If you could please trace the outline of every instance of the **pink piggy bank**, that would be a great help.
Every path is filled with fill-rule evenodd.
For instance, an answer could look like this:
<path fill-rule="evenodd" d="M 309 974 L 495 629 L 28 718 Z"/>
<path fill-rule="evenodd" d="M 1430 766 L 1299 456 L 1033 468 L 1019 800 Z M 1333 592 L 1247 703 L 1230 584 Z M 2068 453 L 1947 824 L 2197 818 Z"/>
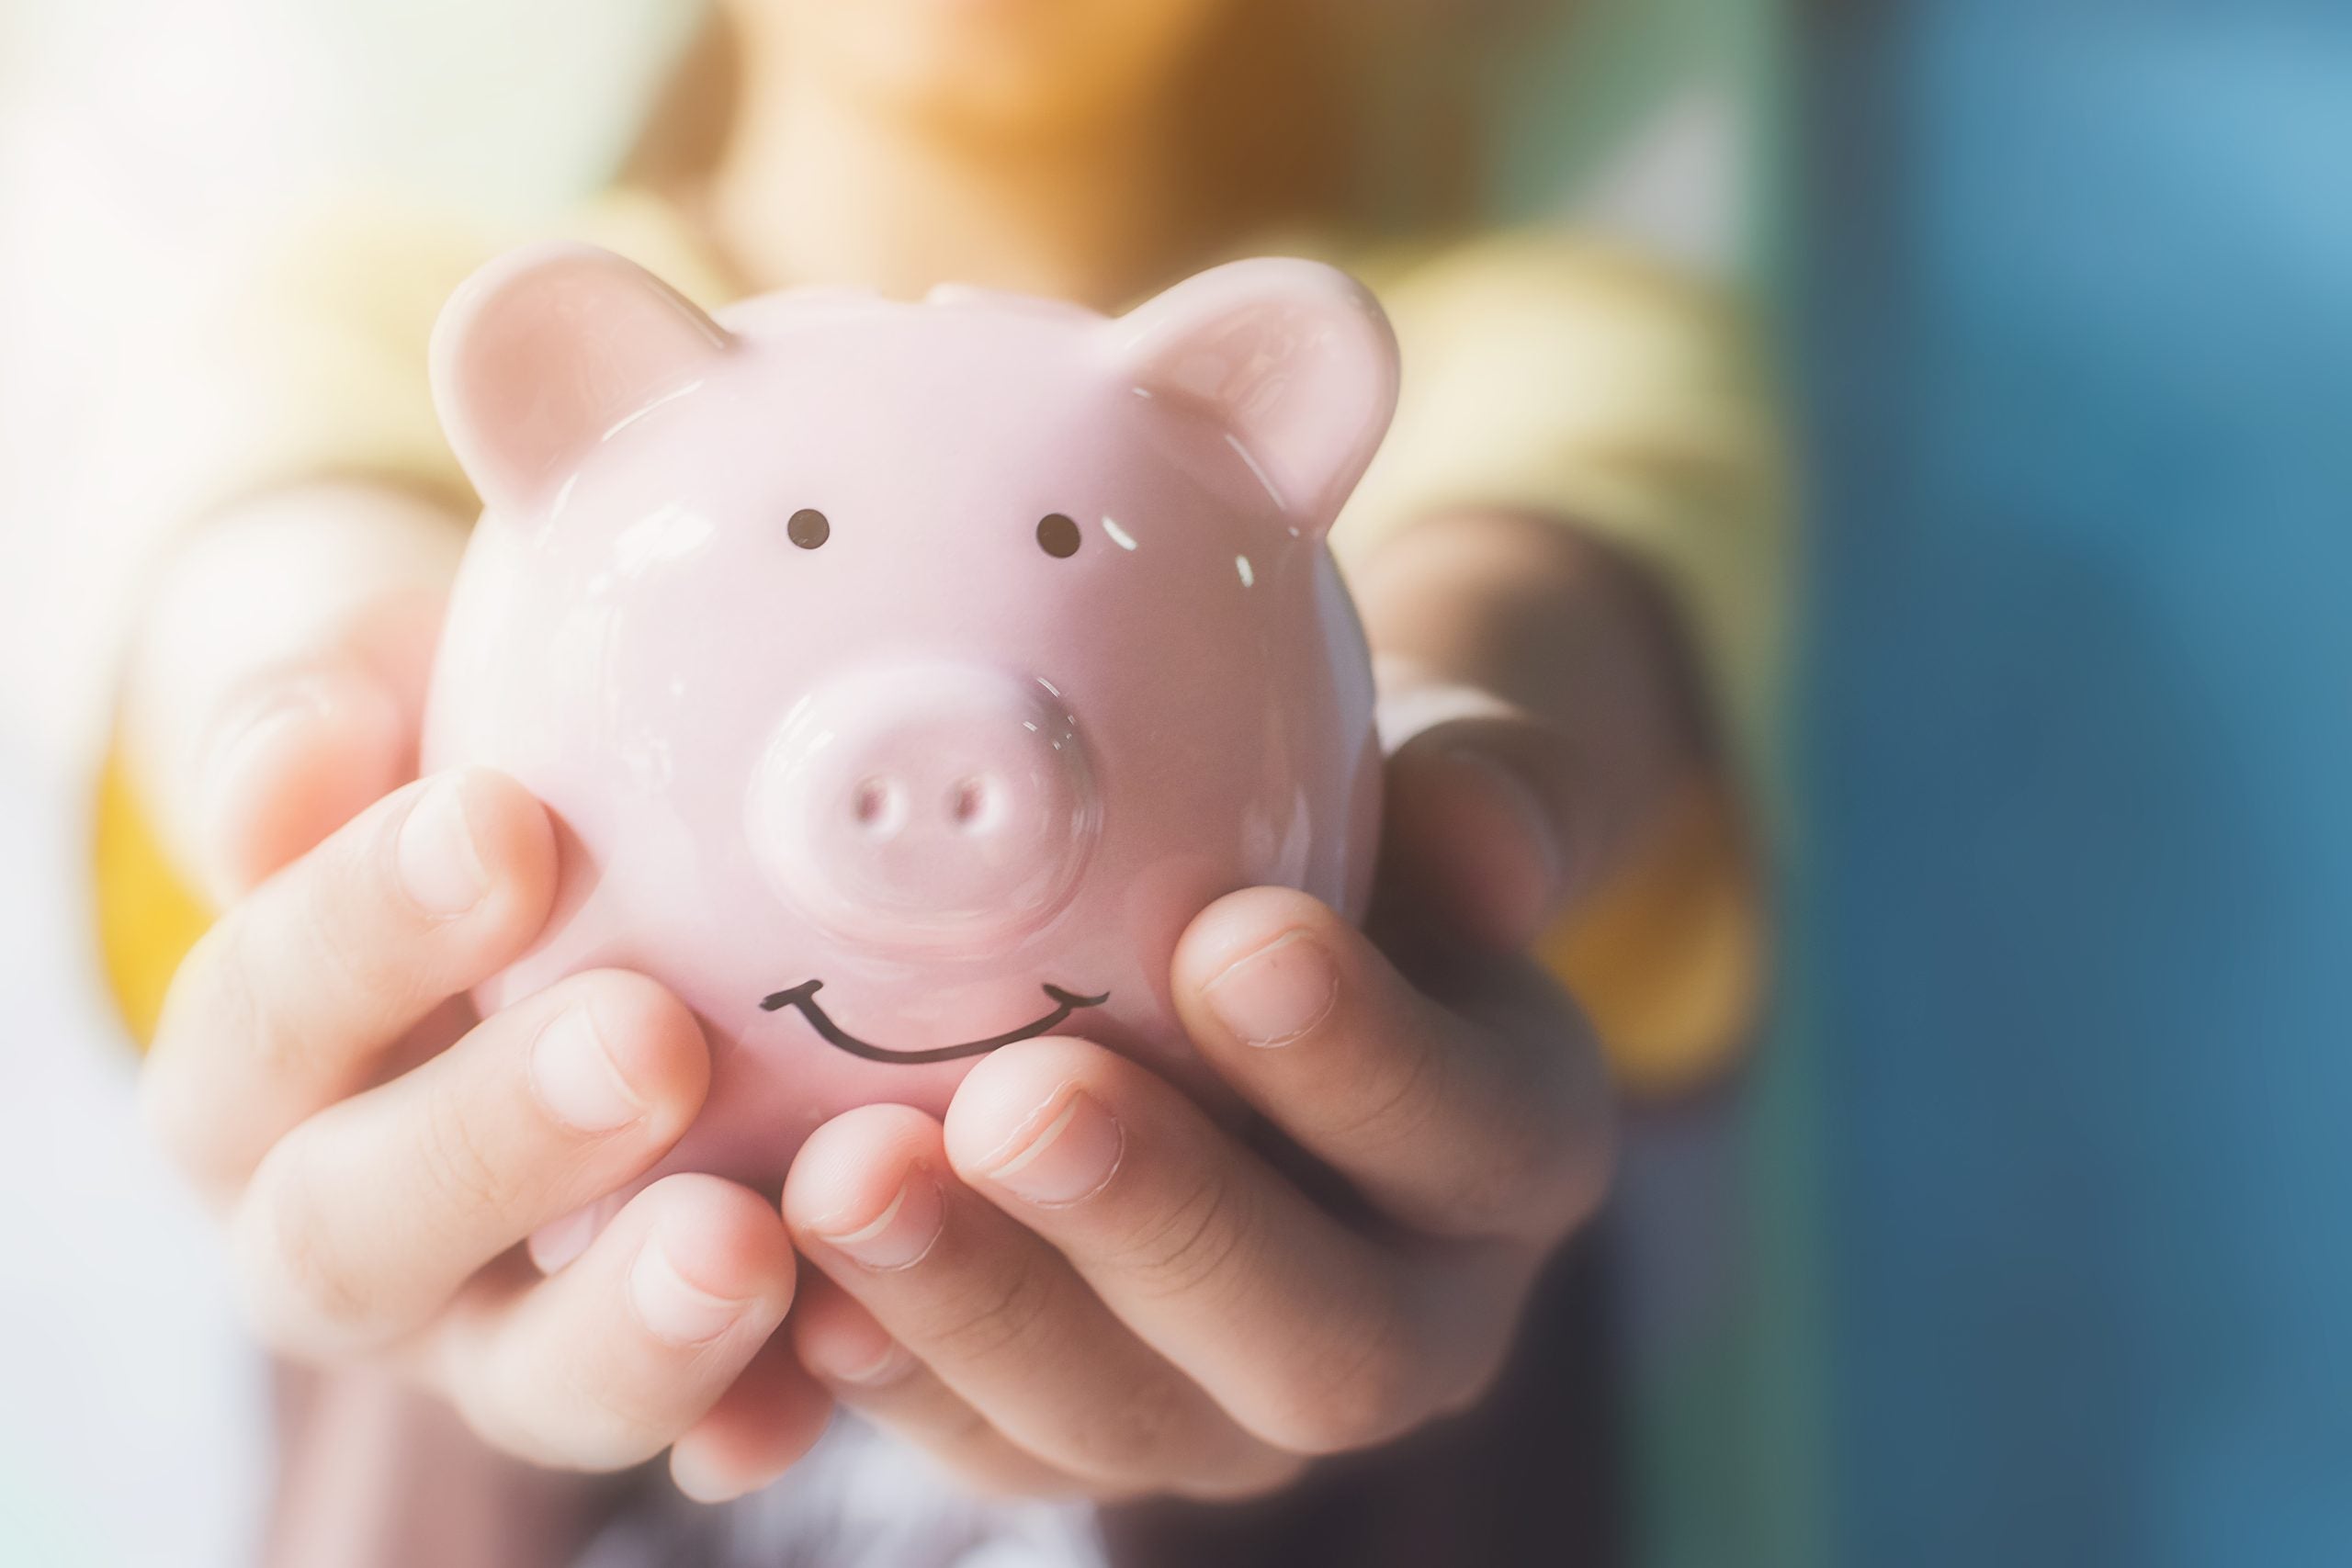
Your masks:
<path fill-rule="evenodd" d="M 1367 649 L 1324 535 L 1383 436 L 1396 394 L 1396 345 L 1377 306 L 1345 275 L 1303 260 L 1242 261 L 1192 278 L 1121 318 L 1021 297 L 947 288 L 911 306 L 840 290 L 780 292 L 707 316 L 641 270 L 604 252 L 561 246 L 520 252 L 486 267 L 447 307 L 432 346 L 435 395 L 449 440 L 487 504 L 452 598 L 425 727 L 425 765 L 489 764 L 532 789 L 560 824 L 558 909 L 536 948 L 479 993 L 492 1010 L 584 967 L 628 967 L 662 981 L 700 1016 L 714 1053 L 705 1112 L 662 1168 L 707 1170 L 774 1189 L 808 1131 L 848 1107 L 887 1100 L 940 1111 L 977 1055 L 1053 1030 L 1081 1034 L 1202 1088 L 1170 1000 L 1169 965 L 1179 933 L 1209 901 L 1246 885 L 1287 884 L 1360 915 L 1372 874 L 1380 778 Z"/>

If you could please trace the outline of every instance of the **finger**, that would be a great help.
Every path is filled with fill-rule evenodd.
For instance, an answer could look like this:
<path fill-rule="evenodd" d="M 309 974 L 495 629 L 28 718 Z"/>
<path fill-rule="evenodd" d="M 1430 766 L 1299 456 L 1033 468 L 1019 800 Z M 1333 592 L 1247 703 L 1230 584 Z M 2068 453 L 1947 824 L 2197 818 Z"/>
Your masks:
<path fill-rule="evenodd" d="M 381 1053 L 447 998 L 479 983 L 514 959 L 542 926 L 553 895 L 556 848 L 545 810 L 514 781 L 483 770 L 464 770 L 418 783 L 385 799 L 238 905 L 200 940 L 174 979 L 144 1073 L 143 1107 L 164 1145 L 202 1184 L 233 1190 L 275 1141 L 297 1122 L 368 1079 Z"/>
<path fill-rule="evenodd" d="M 395 1080 L 332 1106 L 294 1128 L 266 1156 L 239 1201 L 232 1230 L 250 1312 L 268 1342 L 283 1350 L 314 1355 L 371 1348 L 410 1331 L 439 1311 L 478 1270 L 537 1228 L 634 1179 L 668 1151 L 699 1110 L 708 1080 L 707 1047 L 693 1014 L 650 979 L 610 970 L 575 976 L 485 1021 L 457 1044 Z"/>
<path fill-rule="evenodd" d="M 1173 967 L 1176 1005 L 1193 1041 L 1220 1074 L 1271 1121 L 1395 1218 L 1427 1234 L 1551 1243 L 1590 1213 L 1604 1190 L 1613 1153 L 1611 1105 L 1596 1040 L 1563 996 L 1529 965 L 1498 957 L 1484 963 L 1463 991 L 1476 1017 L 1421 994 L 1362 935 L 1318 901 L 1288 889 L 1257 888 L 1228 896 L 1197 917 L 1180 942 Z"/>
<path fill-rule="evenodd" d="M 778 1325 L 791 1303 L 795 1269 L 789 1240 L 771 1206 L 749 1190 L 707 1176 L 669 1176 L 632 1199 L 582 1255 L 554 1276 L 537 1278 L 518 1258 L 440 1323 L 417 1349 L 424 1372 L 488 1441 L 521 1457 L 549 1466 L 603 1471 L 633 1465 L 662 1450 L 710 1412 Z"/>
<path fill-rule="evenodd" d="M 254 676 L 209 737 L 198 829 L 205 871 L 214 896 L 223 903 L 246 892 L 417 773 L 419 736 L 427 684 L 445 602 L 436 585 L 383 590 L 336 623 L 334 647 L 296 663 Z"/>
<path fill-rule="evenodd" d="M 224 906 L 308 850 L 413 774 L 413 720 L 382 678 L 353 659 L 334 659 L 263 672 L 232 701 L 217 727 L 201 766 L 193 840 L 198 873 L 212 899 Z"/>
<path fill-rule="evenodd" d="M 1659 803 L 1704 765 L 1706 724 L 1673 609 L 1647 571 L 1586 531 L 1538 514 L 1470 508 L 1401 532 L 1365 563 L 1354 584 L 1376 660 L 1381 738 L 1392 760 L 1383 857 L 1384 894 L 1404 893 L 1459 932 L 1510 952 L 1525 946 L 1552 908 L 1586 888 L 1637 841 Z"/>
<path fill-rule="evenodd" d="M 1134 1063 L 1081 1041 L 1045 1040 L 1006 1048 L 981 1061 L 956 1094 L 945 1127 L 949 1156 L 963 1178 L 1059 1249 L 1118 1318 L 1208 1392 L 1244 1428 L 1291 1454 L 1325 1454 L 1385 1440 L 1448 1406 L 1487 1370 L 1487 1349 L 1502 1336 L 1492 1319 L 1510 1298 L 1464 1276 L 1447 1312 L 1418 1297 L 1416 1266 L 1349 1230 L 1168 1085 Z"/>
<path fill-rule="evenodd" d="M 122 732 L 124 760 L 174 861 L 225 896 L 276 867 L 270 853 L 293 854 L 397 784 L 412 772 L 416 723 L 443 600 L 463 546 L 464 529 L 446 507 L 421 495 L 361 485 L 321 485 L 254 498 L 227 509 L 185 538 L 163 572 L 126 670 Z M 283 761 L 300 756 L 284 791 L 224 792 L 226 771 L 268 785 L 277 775 L 224 766 L 245 738 Z M 274 708 L 278 712 L 266 745 L 248 727 Z M 232 806 L 225 821 L 210 808 L 216 801 Z"/>
<path fill-rule="evenodd" d="M 1605 772 L 1588 766 L 1565 735 L 1473 690 L 1444 686 L 1408 688 L 1383 698 L 1383 733 L 1393 750 L 1385 772 L 1381 857 L 1386 902 L 1409 904 L 1419 918 L 1498 951 L 1517 952 L 1537 937 L 1558 909 L 1591 886 L 1600 871 L 1599 847 L 1613 839 L 1605 820 Z"/>
<path fill-rule="evenodd" d="M 673 1481 L 685 1496 L 706 1503 L 724 1502 L 770 1485 L 809 1451 L 824 1433 L 835 1406 L 831 1394 L 798 1362 L 791 1339 L 781 1332 L 772 1335 L 713 1407 L 673 1444 L 670 1465 Z M 798 1318 L 801 1301 L 796 1296 L 794 1320 Z"/>
<path fill-rule="evenodd" d="M 843 1404 L 932 1456 L 967 1486 L 982 1493 L 1002 1495 L 1047 1496 L 1100 1494 L 1012 1443 L 900 1344 L 853 1297 L 820 1276 L 806 1282 L 788 1327 L 799 1362 Z"/>
<path fill-rule="evenodd" d="M 802 1251 L 951 1389 L 1013 1442 L 1053 1467 L 1093 1482 L 1216 1487 L 1243 1483 L 1263 1472 L 1275 1457 L 1238 1429 L 1208 1398 L 1123 1326 L 1052 1248 L 953 1179 L 935 1122 L 909 1108 L 872 1105 L 820 1127 L 797 1158 L 786 1184 L 782 1211 Z"/>

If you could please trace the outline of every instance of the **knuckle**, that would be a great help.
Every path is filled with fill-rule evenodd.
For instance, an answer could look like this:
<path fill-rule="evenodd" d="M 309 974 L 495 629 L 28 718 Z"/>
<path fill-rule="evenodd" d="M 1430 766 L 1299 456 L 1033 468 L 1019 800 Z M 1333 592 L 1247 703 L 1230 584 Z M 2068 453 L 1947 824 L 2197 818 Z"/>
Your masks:
<path fill-rule="evenodd" d="M 257 1332 L 276 1348 L 295 1352 L 322 1350 L 372 1338 L 372 1292 L 328 1214 L 310 1197 L 310 1183 L 266 1162 L 249 1196 L 240 1245 L 247 1310 Z"/>
<path fill-rule="evenodd" d="M 600 1371 L 598 1356 L 571 1349 L 505 1345 L 492 1350 L 473 1376 L 453 1381 L 449 1393 L 462 1418 L 474 1434 L 497 1451 L 543 1466 L 591 1472 L 613 1472 L 643 1461 L 663 1446 L 658 1434 L 614 1384 L 607 1366 Z"/>
<path fill-rule="evenodd" d="M 569 1468 L 598 1472 L 616 1471 L 639 1462 L 663 1449 L 673 1435 L 662 1429 L 656 1416 L 612 1376 L 610 1357 L 595 1347 L 561 1357 L 552 1373 L 562 1393 L 559 1401 L 540 1403 L 542 1410 L 551 1404 L 567 1412 L 561 1423 L 549 1422 L 538 1444 Z"/>
<path fill-rule="evenodd" d="M 967 1457 L 982 1453 L 1003 1441 L 996 1428 L 980 1410 L 934 1384 L 926 1373 L 918 1374 L 923 1381 L 899 1417 L 909 1429 L 918 1427 L 940 1451 Z"/>
<path fill-rule="evenodd" d="M 1435 1107 L 1444 1102 L 1443 1055 L 1419 1030 L 1413 1030 L 1384 1051 L 1366 1053 L 1366 1081 L 1334 1133 L 1338 1138 L 1374 1151 L 1409 1140 L 1431 1121 Z"/>
<path fill-rule="evenodd" d="M 509 1183 L 478 1115 L 469 1105 L 464 1086 L 437 1080 L 424 1100 L 421 1168 L 437 1201 L 431 1208 L 446 1219 L 458 1220 L 501 1209 L 507 1200 Z"/>
<path fill-rule="evenodd" d="M 1075 1436 L 1079 1461 L 1088 1469 L 1117 1475 L 1165 1473 L 1173 1449 L 1181 1442 L 1192 1406 L 1185 1389 L 1170 1377 L 1157 1374 L 1126 1390 L 1120 1398 L 1095 1402 Z"/>
<path fill-rule="evenodd" d="M 1448 1201 L 1449 1230 L 1461 1235 L 1499 1234 L 1523 1229 L 1547 1234 L 1573 1224 L 1575 1157 L 1572 1144 L 1565 1131 L 1538 1117 L 1519 1114 L 1496 1117 L 1489 1124 L 1486 1145 Z"/>
<path fill-rule="evenodd" d="M 183 1174 L 202 1182 L 222 1179 L 221 1130 L 227 1123 L 217 1100 L 228 1055 L 267 1055 L 276 1034 L 266 1016 L 256 980 L 234 923 L 223 923 L 206 932 L 184 958 L 169 989 L 139 1083 L 139 1110 L 142 1124 L 154 1144 Z"/>
<path fill-rule="evenodd" d="M 1606 1197 L 1615 1168 L 1615 1131 L 1612 1103 L 1605 1090 L 1574 1082 L 1579 1075 L 1564 1052 L 1553 1092 L 1530 1101 L 1518 1114 L 1499 1118 L 1494 1154 L 1484 1179 L 1464 1197 L 1465 1207 L 1485 1219 L 1487 1231 L 1547 1245 L 1558 1241 L 1591 1216 Z"/>
<path fill-rule="evenodd" d="M 306 963 L 316 973 L 319 994 L 345 999 L 341 1005 L 374 1010 L 399 1007 L 410 998 L 401 981 L 397 956 L 406 951 L 401 943 L 386 942 L 381 923 L 353 904 L 354 886 L 375 890 L 382 878 L 371 872 L 362 875 L 347 856 L 325 858 L 299 878 L 301 935 Z"/>
<path fill-rule="evenodd" d="M 1482 1403 L 1502 1377 L 1520 1336 L 1522 1314 L 1541 1263 L 1540 1256 L 1515 1247 L 1479 1247 L 1434 1260 L 1437 1266 L 1421 1279 L 1426 1299 L 1441 1301 L 1444 1331 L 1431 1334 L 1426 1367 L 1426 1415 L 1430 1418 L 1460 1415 Z"/>
<path fill-rule="evenodd" d="M 1278 1447 L 1297 1455 L 1329 1455 L 1372 1447 L 1416 1426 L 1430 1411 L 1422 1359 L 1398 1312 L 1393 1307 L 1364 1303 L 1359 1311 L 1334 1315 L 1322 1348 L 1300 1359 L 1301 1371 L 1291 1382 L 1283 1408 L 1277 1412 L 1267 1437 Z"/>
<path fill-rule="evenodd" d="M 935 1318 L 926 1337 L 941 1355 L 973 1362 L 1000 1357 L 1030 1338 L 1049 1311 L 1055 1290 L 1042 1269 L 1022 1265 L 970 1290 L 951 1294 L 955 1305 Z"/>
<path fill-rule="evenodd" d="M 158 1057 L 177 1052 L 202 1040 L 250 1037 L 260 1021 L 260 1009 L 250 962 L 250 945 L 242 940 L 247 921 L 233 913 L 207 930 L 184 955 L 166 993 L 153 1046 Z"/>
<path fill-rule="evenodd" d="M 1143 1227 L 1118 1250 L 1116 1265 L 1148 1298 L 1158 1301 L 1194 1293 L 1225 1273 L 1258 1224 L 1242 1185 L 1222 1163 L 1212 1161 L 1181 1199 Z"/>
<path fill-rule="evenodd" d="M 1531 1214 L 1532 1222 L 1519 1228 L 1528 1239 L 1548 1245 L 1558 1243 L 1591 1218 L 1605 1201 L 1613 1166 L 1610 1156 L 1570 1145 L 1555 1149 L 1522 1190 L 1530 1195 L 1521 1200 L 1519 1212 Z"/>
<path fill-rule="evenodd" d="M 227 950 L 213 969 L 203 997 L 210 1015 L 207 1026 L 218 1030 L 249 1058 L 252 1074 L 269 1081 L 300 1081 L 310 1070 L 303 1032 L 289 1016 L 280 988 L 267 983 L 268 976 L 284 965 L 282 956 L 273 963 L 268 943 L 250 923 L 240 923 L 223 945 Z"/>

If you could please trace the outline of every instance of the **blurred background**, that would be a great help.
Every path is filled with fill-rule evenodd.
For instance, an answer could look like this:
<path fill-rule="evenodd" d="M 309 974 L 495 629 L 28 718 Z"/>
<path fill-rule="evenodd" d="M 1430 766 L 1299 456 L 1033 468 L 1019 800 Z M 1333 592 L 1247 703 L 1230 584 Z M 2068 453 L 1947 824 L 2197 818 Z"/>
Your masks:
<path fill-rule="evenodd" d="M 1621 1207 L 1634 1337 L 1629 1477 L 1643 1560 L 1677 1565 L 2342 1563 L 2352 1547 L 2352 12 L 2279 0 L 2156 6 L 2097 0 L 1520 0 L 1475 7 L 1365 0 L 1323 26 L 1418 28 L 1378 85 L 1386 154 L 1369 207 L 1424 218 L 1600 229 L 1744 292 L 1781 342 L 1806 474 L 1804 667 L 1784 732 L 1787 921 L 1774 1035 L 1734 1089 L 1636 1129 Z M 132 1062 L 94 969 L 86 903 L 87 784 L 123 628 L 176 488 L 211 440 L 203 304 L 270 229 L 323 197 L 361 187 L 514 226 L 551 219 L 612 180 L 703 21 L 694 0 L 0 0 L 0 1562 L 232 1564 L 251 1554 L 268 1438 L 262 1383 L 234 1329 L 205 1224 L 139 1145 L 128 1107 Z"/>

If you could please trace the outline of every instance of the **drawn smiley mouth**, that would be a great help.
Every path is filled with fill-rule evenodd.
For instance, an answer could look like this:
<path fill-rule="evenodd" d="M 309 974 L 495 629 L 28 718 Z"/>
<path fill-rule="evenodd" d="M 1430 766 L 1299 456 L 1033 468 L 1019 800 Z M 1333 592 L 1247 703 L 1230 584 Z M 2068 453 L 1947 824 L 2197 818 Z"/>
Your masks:
<path fill-rule="evenodd" d="M 899 1065 L 924 1065 L 984 1054 L 1002 1046 L 1042 1034 L 1058 1026 L 1078 1010 L 1102 1005 L 1109 999 L 1109 992 L 1091 997 L 1080 996 L 1050 983 L 1042 984 L 1043 994 L 1055 1004 L 1049 1012 L 1024 1025 L 993 1036 L 953 1045 L 917 1051 L 895 1051 L 874 1045 L 841 1029 L 814 999 L 822 980 L 813 979 L 768 996 L 760 1004 L 762 1010 L 772 1012 L 788 1007 L 797 1008 L 816 1032 L 831 1044 L 865 1060 Z"/>

